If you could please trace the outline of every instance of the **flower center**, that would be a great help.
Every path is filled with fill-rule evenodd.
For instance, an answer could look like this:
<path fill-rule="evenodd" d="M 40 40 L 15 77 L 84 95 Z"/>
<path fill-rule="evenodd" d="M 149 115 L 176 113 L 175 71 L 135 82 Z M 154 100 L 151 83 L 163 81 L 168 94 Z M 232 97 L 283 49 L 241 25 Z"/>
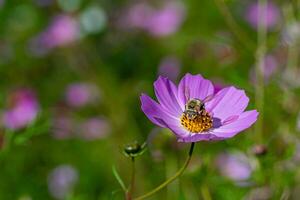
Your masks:
<path fill-rule="evenodd" d="M 201 110 L 201 111 L 196 114 L 195 114 L 192 118 L 188 112 L 184 112 L 181 117 L 181 125 L 185 128 L 192 133 L 201 133 L 206 131 L 213 127 L 213 120 L 210 114 L 204 109 Z"/>

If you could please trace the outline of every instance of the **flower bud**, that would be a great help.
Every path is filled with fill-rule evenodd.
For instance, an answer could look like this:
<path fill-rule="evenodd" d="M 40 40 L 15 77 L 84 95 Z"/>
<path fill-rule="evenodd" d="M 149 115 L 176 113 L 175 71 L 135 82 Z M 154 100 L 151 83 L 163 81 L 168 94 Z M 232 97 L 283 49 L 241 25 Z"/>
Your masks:
<path fill-rule="evenodd" d="M 128 157 L 135 157 L 141 155 L 145 151 L 146 143 L 142 144 L 143 145 L 139 144 L 136 140 L 135 142 L 128 144 L 124 146 L 123 151 L 124 155 Z"/>

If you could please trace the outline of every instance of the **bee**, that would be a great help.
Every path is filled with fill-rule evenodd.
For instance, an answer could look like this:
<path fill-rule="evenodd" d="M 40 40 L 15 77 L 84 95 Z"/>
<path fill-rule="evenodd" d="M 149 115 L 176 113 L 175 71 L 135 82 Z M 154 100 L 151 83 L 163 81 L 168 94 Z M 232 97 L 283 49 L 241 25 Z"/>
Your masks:
<path fill-rule="evenodd" d="M 204 100 L 202 100 L 195 98 L 188 100 L 185 106 L 185 109 L 184 114 L 186 114 L 188 118 L 188 119 L 193 120 L 198 116 L 202 114 L 204 112 L 206 112 L 205 107 L 205 103 L 209 101 L 213 98 L 213 95 L 209 95 L 211 96 L 207 96 Z"/>
<path fill-rule="evenodd" d="M 185 106 L 185 110 L 184 112 L 187 116 L 188 118 L 192 120 L 194 119 L 201 114 L 202 111 L 206 109 L 205 108 L 204 102 L 199 99 L 192 99 L 190 100 L 189 100 Z"/>

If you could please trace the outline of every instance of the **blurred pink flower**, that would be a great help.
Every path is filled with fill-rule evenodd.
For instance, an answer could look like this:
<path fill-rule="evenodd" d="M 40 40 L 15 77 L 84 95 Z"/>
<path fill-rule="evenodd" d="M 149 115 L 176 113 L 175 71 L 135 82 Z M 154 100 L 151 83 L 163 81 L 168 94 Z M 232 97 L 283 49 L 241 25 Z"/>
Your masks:
<path fill-rule="evenodd" d="M 18 90 L 11 94 L 11 96 L 9 99 L 9 104 L 11 104 L 10 108 L 4 112 L 3 117 L 3 123 L 6 128 L 13 129 L 20 129 L 25 127 L 33 121 L 36 117 L 39 111 L 39 105 L 35 95 L 32 90 L 25 89 L 21 89 L 23 90 Z"/>
<path fill-rule="evenodd" d="M 0 0 L 0 8 L 5 4 L 5 0 Z"/>
<path fill-rule="evenodd" d="M 264 62 L 264 76 L 266 80 L 269 80 L 271 76 L 275 73 L 278 68 L 278 64 L 277 60 L 274 56 L 270 55 L 267 55 L 264 60 L 265 64 Z"/>
<path fill-rule="evenodd" d="M 78 180 L 78 176 L 79 176 L 77 171 L 73 166 L 69 165 L 60 165 L 52 170 L 49 175 L 48 178 L 48 186 L 49 192 L 51 196 L 57 199 L 64 199 L 71 193 L 73 188 Z"/>
<path fill-rule="evenodd" d="M 80 107 L 85 106 L 89 104 L 93 103 L 97 101 L 99 97 L 99 91 L 96 85 L 89 83 L 83 83 L 77 82 L 79 83 L 74 83 L 69 85 L 66 90 L 65 98 L 68 105 L 74 107 Z"/>
<path fill-rule="evenodd" d="M 163 58 L 159 65 L 158 74 L 159 75 L 166 77 L 173 81 L 177 81 L 176 80 L 180 72 L 181 65 L 179 60 L 175 57 L 168 56 L 168 57 Z"/>
<path fill-rule="evenodd" d="M 53 137 L 57 139 L 66 139 L 71 138 L 73 137 L 75 124 L 72 118 L 68 116 L 60 115 L 62 116 L 59 116 L 55 117 L 53 124 Z"/>
<path fill-rule="evenodd" d="M 142 29 L 142 30 L 146 31 L 155 36 L 166 36 L 176 32 L 182 23 L 185 16 L 185 13 L 183 5 L 176 2 L 166 2 L 159 10 L 146 3 L 141 3 L 133 5 L 129 10 L 126 17 L 125 22 L 129 27 L 133 27 Z"/>
<path fill-rule="evenodd" d="M 261 71 L 263 71 L 264 79 L 265 83 L 267 83 L 275 72 L 276 73 L 277 69 L 278 71 L 279 64 L 277 60 L 273 55 L 269 54 L 270 55 L 266 55 L 264 61 L 264 69 Z M 254 68 L 252 68 L 249 75 L 250 75 L 250 78 L 251 82 L 255 84 L 257 81 L 256 82 L 256 77 L 255 73 Z"/>
<path fill-rule="evenodd" d="M 105 138 L 110 132 L 111 130 L 111 128 L 108 121 L 106 119 L 102 118 L 98 118 L 94 117 L 96 118 L 91 118 L 85 121 L 79 125 L 79 137 L 86 140 L 92 140 Z"/>
<path fill-rule="evenodd" d="M 46 29 L 46 30 L 42 32 L 32 39 L 29 44 L 30 51 L 35 55 L 43 55 L 53 48 L 67 45 L 75 41 L 79 38 L 79 22 L 76 21 L 76 19 L 70 16 L 65 14 L 61 14 L 53 18 L 53 19 L 50 24 Z"/>
<path fill-rule="evenodd" d="M 276 5 L 269 1 L 268 0 L 267 6 L 262 9 L 264 14 L 263 14 L 261 18 L 259 15 L 259 5 L 258 3 L 254 3 L 250 5 L 247 9 L 246 14 L 246 19 L 253 28 L 257 29 L 259 22 L 262 18 L 265 18 L 264 22 L 265 21 L 267 29 L 269 29 L 269 30 L 273 28 L 279 23 L 280 17 L 280 13 L 279 9 Z"/>
<path fill-rule="evenodd" d="M 223 153 L 217 157 L 217 166 L 220 171 L 222 175 L 227 177 L 234 181 L 244 181 L 250 178 L 251 174 L 252 174 L 253 168 L 251 165 L 249 160 L 244 154 L 240 153 L 228 154 L 230 153 Z"/>
<path fill-rule="evenodd" d="M 54 18 L 49 26 L 45 32 L 41 36 L 44 40 L 45 44 L 50 48 L 52 48 L 58 46 L 62 46 L 70 43 L 74 41 L 78 38 L 79 28 L 78 22 L 73 18 L 71 16 L 65 15 L 59 15 Z"/>

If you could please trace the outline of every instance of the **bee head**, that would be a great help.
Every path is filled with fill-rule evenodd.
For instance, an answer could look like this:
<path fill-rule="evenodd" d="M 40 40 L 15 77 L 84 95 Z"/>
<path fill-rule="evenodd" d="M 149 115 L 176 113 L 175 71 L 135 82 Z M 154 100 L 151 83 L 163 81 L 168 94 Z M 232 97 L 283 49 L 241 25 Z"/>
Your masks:
<path fill-rule="evenodd" d="M 204 109 L 204 104 L 201 100 L 197 99 L 192 99 L 188 101 L 185 107 L 187 110 L 199 110 Z"/>

